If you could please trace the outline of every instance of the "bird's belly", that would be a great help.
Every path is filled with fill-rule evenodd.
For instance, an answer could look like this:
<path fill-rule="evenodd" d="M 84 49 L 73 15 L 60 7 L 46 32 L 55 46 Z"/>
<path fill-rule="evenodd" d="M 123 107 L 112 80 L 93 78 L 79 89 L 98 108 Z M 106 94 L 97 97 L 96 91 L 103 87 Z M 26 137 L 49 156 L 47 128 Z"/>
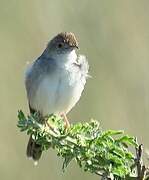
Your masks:
<path fill-rule="evenodd" d="M 50 76 L 52 77 L 47 77 L 43 79 L 36 91 L 36 93 L 32 102 L 32 107 L 33 107 L 39 111 L 44 115 L 53 114 L 51 113 L 58 114 L 64 112 L 66 113 L 69 112 L 79 99 L 83 90 L 84 86 L 82 82 L 82 81 L 77 79 L 72 81 L 70 76 L 63 76 L 65 77 L 59 76 L 60 77 Z"/>

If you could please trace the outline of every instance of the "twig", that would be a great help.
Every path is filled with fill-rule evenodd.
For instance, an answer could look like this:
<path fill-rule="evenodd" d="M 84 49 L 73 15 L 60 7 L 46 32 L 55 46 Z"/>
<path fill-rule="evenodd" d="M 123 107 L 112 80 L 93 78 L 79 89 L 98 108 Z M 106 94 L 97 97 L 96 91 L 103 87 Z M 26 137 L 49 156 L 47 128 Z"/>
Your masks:
<path fill-rule="evenodd" d="M 146 170 L 147 170 L 145 166 L 144 164 L 143 166 L 142 154 L 143 156 L 143 146 L 141 143 L 141 146 L 140 144 L 138 148 L 136 148 L 136 158 L 137 172 L 137 179 L 140 180 L 144 180 L 146 175 Z"/>

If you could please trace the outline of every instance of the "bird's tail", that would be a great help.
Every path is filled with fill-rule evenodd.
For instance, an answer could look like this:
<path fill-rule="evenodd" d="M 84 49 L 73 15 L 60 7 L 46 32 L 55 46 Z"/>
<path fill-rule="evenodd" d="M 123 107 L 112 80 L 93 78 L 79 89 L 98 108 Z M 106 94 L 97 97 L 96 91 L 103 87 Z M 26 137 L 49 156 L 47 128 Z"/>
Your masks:
<path fill-rule="evenodd" d="M 42 146 L 38 144 L 33 140 L 32 135 L 31 135 L 29 139 L 29 141 L 27 147 L 26 153 L 28 158 L 32 158 L 35 162 L 35 166 L 36 165 L 41 156 L 42 152 Z"/>

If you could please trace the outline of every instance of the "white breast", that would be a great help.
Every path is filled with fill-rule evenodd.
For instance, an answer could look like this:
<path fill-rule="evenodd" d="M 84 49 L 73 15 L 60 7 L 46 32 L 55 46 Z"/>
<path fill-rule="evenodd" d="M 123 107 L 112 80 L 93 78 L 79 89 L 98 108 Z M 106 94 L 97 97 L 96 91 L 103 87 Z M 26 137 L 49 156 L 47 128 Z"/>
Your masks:
<path fill-rule="evenodd" d="M 38 110 L 44 115 L 54 113 L 56 114 L 64 112 L 66 113 L 70 111 L 71 109 L 76 103 L 79 99 L 83 90 L 84 86 L 84 84 L 79 80 L 78 79 L 80 75 L 75 73 L 63 72 L 60 73 L 62 74 L 54 74 L 50 77 L 45 77 L 40 84 L 37 90 L 33 100 L 31 106 Z"/>
<path fill-rule="evenodd" d="M 35 109 L 40 111 L 43 115 L 47 115 L 52 113 L 57 114 L 64 112 L 64 113 L 68 113 L 77 102 L 80 98 L 82 92 L 84 88 L 85 82 L 85 77 L 82 78 L 82 74 L 79 68 L 74 66 L 69 59 L 68 63 L 66 63 L 64 67 L 60 68 L 52 74 L 49 77 L 48 75 L 43 78 L 39 85 L 35 95 L 31 102 L 31 107 L 35 108 Z"/>

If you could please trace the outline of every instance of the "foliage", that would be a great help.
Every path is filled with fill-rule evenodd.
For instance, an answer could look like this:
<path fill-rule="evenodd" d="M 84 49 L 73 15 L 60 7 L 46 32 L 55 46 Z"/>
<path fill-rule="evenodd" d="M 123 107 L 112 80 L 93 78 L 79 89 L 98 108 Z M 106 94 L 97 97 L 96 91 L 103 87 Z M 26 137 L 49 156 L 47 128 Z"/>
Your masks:
<path fill-rule="evenodd" d="M 134 172 L 135 164 L 136 159 L 134 154 L 129 150 L 130 147 L 134 149 L 138 147 L 138 145 L 135 138 L 128 135 L 124 135 L 122 131 L 118 131 L 110 130 L 104 131 L 102 130 L 98 121 L 92 120 L 90 122 L 82 123 L 71 124 L 69 128 L 66 128 L 64 120 L 60 117 L 55 115 L 50 115 L 46 117 L 44 122 L 39 119 L 41 119 L 38 113 L 26 117 L 22 111 L 18 111 L 18 122 L 17 126 L 19 127 L 21 131 L 26 131 L 28 135 L 32 134 L 32 138 L 39 144 L 42 145 L 42 150 L 44 151 L 52 148 L 57 151 L 57 155 L 63 157 L 63 164 L 62 169 L 64 170 L 73 159 L 75 159 L 77 163 L 84 171 L 88 171 L 107 178 L 112 179 L 124 179 L 127 177 L 132 177 L 136 175 L 136 172 Z"/>

